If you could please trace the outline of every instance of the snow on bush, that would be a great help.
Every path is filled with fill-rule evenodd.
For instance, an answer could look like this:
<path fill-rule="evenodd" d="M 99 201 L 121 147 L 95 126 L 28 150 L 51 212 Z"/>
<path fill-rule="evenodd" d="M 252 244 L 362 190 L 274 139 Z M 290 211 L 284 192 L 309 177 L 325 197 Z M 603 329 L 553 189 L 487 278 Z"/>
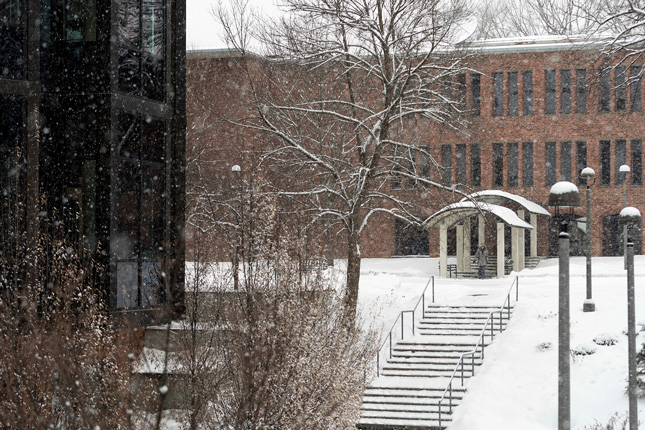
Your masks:
<path fill-rule="evenodd" d="M 581 344 L 571 349 L 571 354 L 574 356 L 582 356 L 591 355 L 595 353 L 596 349 L 595 345 L 588 343 L 584 343 L 586 344 Z"/>
<path fill-rule="evenodd" d="M 605 346 L 611 346 L 616 344 L 619 340 L 618 336 L 614 334 L 607 333 L 603 333 L 595 337 L 593 340 L 595 344 Z"/>

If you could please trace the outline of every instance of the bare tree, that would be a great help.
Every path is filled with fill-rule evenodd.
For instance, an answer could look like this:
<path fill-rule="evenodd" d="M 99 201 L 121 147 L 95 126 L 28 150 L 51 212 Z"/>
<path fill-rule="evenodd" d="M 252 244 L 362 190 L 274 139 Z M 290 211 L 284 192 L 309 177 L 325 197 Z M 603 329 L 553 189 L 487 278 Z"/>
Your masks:
<path fill-rule="evenodd" d="M 607 2 L 596 0 L 506 0 L 498 2 L 481 1 L 476 8 L 479 25 L 477 32 L 477 37 L 483 39 L 506 37 L 549 35 L 563 35 L 568 36 L 591 33 L 595 28 L 597 16 Z"/>
<path fill-rule="evenodd" d="M 429 149 L 422 144 L 428 130 L 416 125 L 415 119 L 424 118 L 424 124 L 439 124 L 454 132 L 463 126 L 465 108 L 458 95 L 465 93 L 465 84 L 453 92 L 451 86 L 466 67 L 465 54 L 453 49 L 460 22 L 467 14 L 466 4 L 460 1 L 416 0 L 287 0 L 281 3 L 286 13 L 282 19 L 264 24 L 258 32 L 238 34 L 242 19 L 244 4 L 233 13 L 221 7 L 217 13 L 228 32 L 228 39 L 242 56 L 240 72 L 246 77 L 249 90 L 245 100 L 248 104 L 247 116 L 227 119 L 238 126 L 267 136 L 261 163 L 276 172 L 274 184 L 280 195 L 298 202 L 312 224 L 320 222 L 345 234 L 348 266 L 344 304 L 350 323 L 356 311 L 361 260 L 360 241 L 365 229 L 376 215 L 385 215 L 418 224 L 422 221 L 413 200 L 392 189 L 403 181 L 421 184 L 427 194 L 456 189 L 448 180 L 431 180 L 415 161 L 423 159 L 427 165 L 438 166 Z M 257 36 L 264 56 L 259 59 L 249 53 L 249 33 Z"/>

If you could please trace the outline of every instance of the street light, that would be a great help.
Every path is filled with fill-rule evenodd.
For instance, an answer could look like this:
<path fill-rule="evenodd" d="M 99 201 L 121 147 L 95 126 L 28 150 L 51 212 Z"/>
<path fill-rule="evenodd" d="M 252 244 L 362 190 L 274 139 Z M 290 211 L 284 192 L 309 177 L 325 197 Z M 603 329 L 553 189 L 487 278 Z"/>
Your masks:
<path fill-rule="evenodd" d="M 233 285 L 235 291 L 239 290 L 239 252 L 241 232 L 240 231 L 240 215 L 242 208 L 243 203 L 241 196 L 241 186 L 238 190 L 238 194 L 240 201 L 240 212 L 234 209 L 236 225 L 237 232 L 236 230 L 234 249 L 232 265 Z M 241 167 L 237 164 L 232 166 L 231 171 L 236 178 L 237 178 L 235 182 L 239 183 L 241 175 Z"/>
<path fill-rule="evenodd" d="M 571 426 L 570 411 L 570 328 L 569 273 L 569 262 L 570 242 L 569 233 L 561 232 L 558 239 L 559 251 L 559 313 L 558 317 L 559 323 L 558 370 L 558 430 L 570 430 Z M 580 207 L 580 198 L 577 186 L 569 181 L 561 181 L 552 186 L 549 196 L 548 205 L 554 206 L 557 214 L 560 208 L 568 208 L 572 214 L 575 207 Z"/>
<path fill-rule="evenodd" d="M 595 312 L 595 304 L 592 298 L 592 273 L 591 269 L 592 265 L 591 260 L 591 186 L 595 181 L 595 171 L 589 167 L 585 167 L 581 172 L 581 176 L 586 182 L 586 299 L 583 304 L 583 312 Z M 592 184 L 589 183 L 593 180 Z"/>
<path fill-rule="evenodd" d="M 630 172 L 630 166 L 624 164 L 619 167 L 619 172 L 621 175 L 623 191 L 623 208 L 627 207 L 627 191 L 626 193 L 627 176 Z M 625 225 L 623 228 L 623 236 L 622 234 L 623 242 L 624 268 L 627 269 L 626 253 L 627 245 L 627 228 Z"/>
<path fill-rule="evenodd" d="M 634 277 L 634 245 L 630 238 L 626 246 L 627 280 L 627 285 L 628 289 L 627 294 L 628 332 L 628 380 L 629 414 L 630 430 L 638 430 L 637 391 L 636 340 Z M 620 212 L 619 219 L 619 223 L 624 226 L 624 231 L 631 233 L 635 230 L 637 231 L 641 224 L 641 215 L 639 210 L 633 207 L 626 207 Z"/>

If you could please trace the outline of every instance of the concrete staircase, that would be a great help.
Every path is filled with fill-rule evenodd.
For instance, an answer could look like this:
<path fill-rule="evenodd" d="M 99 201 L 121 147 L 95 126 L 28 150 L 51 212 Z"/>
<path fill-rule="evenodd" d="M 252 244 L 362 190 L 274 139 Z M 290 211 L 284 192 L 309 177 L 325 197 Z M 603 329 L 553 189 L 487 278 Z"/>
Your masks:
<path fill-rule="evenodd" d="M 439 426 L 439 402 L 445 391 L 462 354 L 473 350 L 491 312 L 500 308 L 491 306 L 467 306 L 463 307 L 430 305 L 425 308 L 423 318 L 416 323 L 416 335 L 412 338 L 396 342 L 381 369 L 380 376 L 365 390 L 361 417 L 356 429 L 367 430 L 435 430 L 447 428 L 451 421 L 448 399 L 444 400 L 442 408 L 441 426 Z M 482 363 L 481 352 L 466 358 L 463 369 L 464 382 L 468 380 Z M 461 385 L 461 365 L 452 386 L 452 408 L 458 405 L 466 391 Z M 506 319 L 500 323 L 498 315 L 494 325 L 495 335 L 506 328 Z M 486 336 L 484 347 L 491 342 L 490 336 Z"/>
<path fill-rule="evenodd" d="M 489 256 L 488 259 L 489 264 L 485 272 L 485 278 L 497 278 L 497 256 Z M 477 263 L 475 258 L 471 257 L 471 270 L 467 271 L 458 272 L 457 277 L 474 279 L 478 277 Z M 546 257 L 533 257 L 525 256 L 525 269 L 535 269 L 538 265 Z M 509 274 L 512 270 L 512 265 L 506 263 L 505 274 Z"/>

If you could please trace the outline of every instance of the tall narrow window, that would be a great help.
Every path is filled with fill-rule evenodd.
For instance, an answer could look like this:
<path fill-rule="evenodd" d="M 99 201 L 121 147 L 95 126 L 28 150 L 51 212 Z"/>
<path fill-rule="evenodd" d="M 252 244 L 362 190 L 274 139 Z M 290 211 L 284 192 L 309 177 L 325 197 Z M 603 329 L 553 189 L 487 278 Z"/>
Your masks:
<path fill-rule="evenodd" d="M 642 139 L 633 139 L 631 142 L 631 176 L 633 185 L 642 185 Z"/>
<path fill-rule="evenodd" d="M 642 107 L 641 92 L 641 66 L 632 66 L 630 69 L 630 86 L 631 108 L 631 112 L 641 112 Z"/>
<path fill-rule="evenodd" d="M 550 186 L 556 183 L 556 142 L 546 142 L 546 185 Z"/>
<path fill-rule="evenodd" d="M 600 174 L 601 178 L 600 184 L 607 186 L 611 184 L 611 144 L 609 140 L 600 140 L 600 154 L 601 158 L 600 163 L 601 170 Z"/>
<path fill-rule="evenodd" d="M 391 181 L 391 189 L 398 190 L 402 188 L 402 178 L 400 173 L 402 169 L 402 158 L 400 153 L 400 149 L 398 145 L 395 145 L 393 151 L 393 156 L 391 174 L 392 172 Z"/>
<path fill-rule="evenodd" d="M 496 72 L 493 74 L 494 82 L 494 99 L 493 116 L 503 116 L 503 72 Z"/>
<path fill-rule="evenodd" d="M 566 114 L 571 114 L 571 71 L 567 69 L 563 69 L 561 72 L 561 113 Z"/>
<path fill-rule="evenodd" d="M 442 175 L 442 179 L 441 183 L 447 186 L 451 184 L 452 178 L 452 159 L 452 146 L 449 144 L 445 144 L 441 146 L 441 155 Z"/>
<path fill-rule="evenodd" d="M 407 172 L 411 174 L 415 177 L 408 176 L 406 179 L 406 188 L 411 189 L 415 187 L 417 183 L 416 178 L 416 154 L 416 150 L 410 149 L 408 152 L 406 159 L 406 168 Z"/>
<path fill-rule="evenodd" d="M 518 72 L 508 72 L 508 116 L 518 116 Z"/>
<path fill-rule="evenodd" d="M 466 162 L 467 146 L 464 144 L 458 144 L 455 146 L 456 166 L 456 176 L 455 181 L 459 184 L 466 184 L 467 179 L 466 166 Z"/>
<path fill-rule="evenodd" d="M 624 112 L 626 109 L 626 68 L 623 66 L 617 66 L 615 69 L 615 112 Z"/>
<path fill-rule="evenodd" d="M 610 100 L 611 94 L 610 92 L 611 88 L 610 69 L 602 69 L 600 77 L 600 90 L 599 111 L 604 113 L 606 112 L 610 112 Z"/>
<path fill-rule="evenodd" d="M 621 166 L 626 164 L 626 150 L 627 152 L 626 144 L 626 140 L 620 139 L 615 141 L 615 158 L 616 180 L 616 185 L 622 185 L 626 178 L 626 174 L 618 172 Z"/>
<path fill-rule="evenodd" d="M 587 165 L 587 141 L 576 141 L 576 157 L 577 161 L 576 165 L 577 175 L 577 183 L 580 185 L 586 185 L 586 179 L 581 177 L 581 172 Z"/>
<path fill-rule="evenodd" d="M 503 143 L 493 143 L 493 187 L 500 188 L 504 186 L 504 162 Z"/>
<path fill-rule="evenodd" d="M 479 144 L 471 144 L 471 166 L 472 186 L 477 187 L 481 186 L 481 149 Z"/>
<path fill-rule="evenodd" d="M 25 26 L 25 15 L 23 12 L 23 1 L 19 0 L 12 1 L 0 1 L 0 39 L 2 42 L 2 52 L 0 56 L 0 78 L 7 79 L 20 79 L 24 77 L 24 72 L 26 63 L 25 58 L 25 52 L 27 33 Z"/>
<path fill-rule="evenodd" d="M 507 144 L 508 176 L 508 187 L 518 187 L 518 169 L 519 165 L 518 154 L 518 142 L 511 142 Z"/>
<path fill-rule="evenodd" d="M 477 73 L 473 73 L 471 76 L 472 105 L 472 116 L 479 116 L 481 111 L 481 75 Z"/>
<path fill-rule="evenodd" d="M 444 75 L 442 78 L 442 82 L 444 102 L 447 111 L 452 110 L 451 107 L 453 101 L 452 90 L 452 75 Z"/>
<path fill-rule="evenodd" d="M 533 187 L 533 142 L 523 142 L 523 187 Z"/>
<path fill-rule="evenodd" d="M 560 173 L 560 180 L 567 181 L 571 181 L 571 174 L 572 170 L 571 165 L 572 160 L 571 153 L 571 141 L 562 141 L 561 144 L 561 157 L 560 162 L 561 166 Z"/>
<path fill-rule="evenodd" d="M 461 73 L 456 76 L 456 85 L 457 101 L 460 112 L 464 112 L 466 108 L 466 77 L 465 73 Z"/>
<path fill-rule="evenodd" d="M 523 111 L 524 115 L 533 115 L 533 80 L 532 71 L 523 71 Z"/>
<path fill-rule="evenodd" d="M 545 114 L 556 114 L 556 70 L 545 70 L 545 81 L 546 85 L 545 100 Z"/>
<path fill-rule="evenodd" d="M 586 69 L 576 69 L 576 92 L 577 96 L 576 103 L 576 111 L 579 113 L 587 113 L 587 106 L 586 83 Z"/>
<path fill-rule="evenodd" d="M 426 178 L 426 179 L 430 177 L 430 147 L 427 145 L 421 145 L 419 154 L 420 170 L 421 177 Z"/>

